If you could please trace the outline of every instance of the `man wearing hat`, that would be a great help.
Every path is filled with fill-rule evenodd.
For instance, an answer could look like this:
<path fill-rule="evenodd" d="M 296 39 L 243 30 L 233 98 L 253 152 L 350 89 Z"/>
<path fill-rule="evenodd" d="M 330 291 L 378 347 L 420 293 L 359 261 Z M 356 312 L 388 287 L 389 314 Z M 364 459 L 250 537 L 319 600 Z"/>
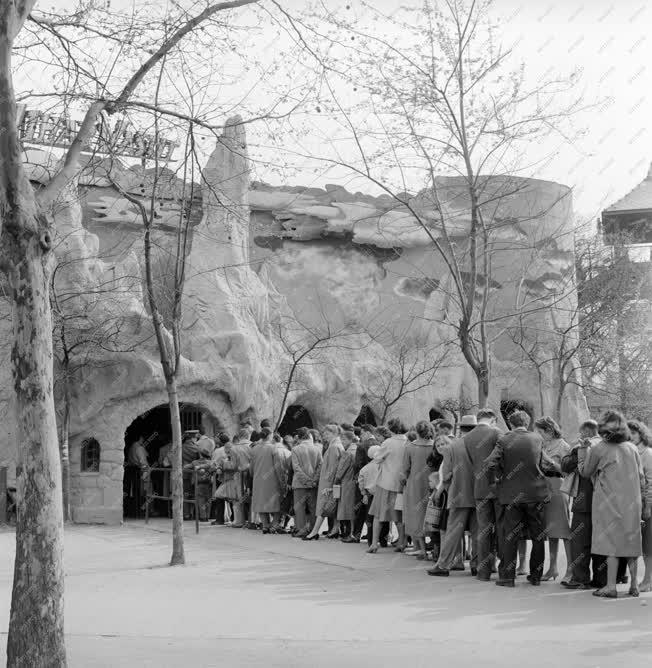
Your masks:
<path fill-rule="evenodd" d="M 464 415 L 459 424 L 463 437 L 453 440 L 443 451 L 443 461 L 441 466 L 439 487 L 436 492 L 436 498 L 440 497 L 444 490 L 448 492 L 447 507 L 449 514 L 447 527 L 443 536 L 439 558 L 435 567 L 426 571 L 433 576 L 448 576 L 450 570 L 461 570 L 455 564 L 459 557 L 460 547 L 468 525 L 474 537 L 475 535 L 475 501 L 473 492 L 474 482 L 473 469 L 463 438 L 476 427 L 475 415 Z M 472 540 L 471 575 L 476 575 L 475 560 L 475 541 Z"/>

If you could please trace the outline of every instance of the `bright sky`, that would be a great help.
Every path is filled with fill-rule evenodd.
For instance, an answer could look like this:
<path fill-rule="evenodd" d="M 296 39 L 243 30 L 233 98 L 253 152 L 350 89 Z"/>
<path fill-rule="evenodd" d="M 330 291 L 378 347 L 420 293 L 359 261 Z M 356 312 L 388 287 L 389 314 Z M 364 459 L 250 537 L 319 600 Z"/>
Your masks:
<path fill-rule="evenodd" d="M 525 62 L 526 83 L 535 84 L 541 77 L 578 70 L 581 74 L 578 90 L 582 90 L 586 104 L 597 105 L 574 120 L 577 129 L 586 130 L 583 137 L 570 143 L 558 137 L 556 146 L 532 147 L 533 157 L 554 154 L 553 158 L 530 175 L 559 182 L 574 187 L 575 209 L 580 221 L 595 220 L 603 209 L 624 195 L 644 178 L 652 161 L 652 147 L 647 126 L 652 115 L 652 105 L 646 95 L 649 87 L 652 58 L 652 35 L 648 35 L 652 19 L 652 5 L 644 0 L 591 0 L 560 0 L 540 3 L 523 0 L 495 0 L 494 6 L 501 39 L 506 45 L 513 44 L 515 60 Z M 329 182 L 338 182 L 338 175 L 297 160 L 287 174 L 293 185 L 320 187 Z M 258 53 L 253 54 L 262 61 L 273 57 L 274 48 L 287 48 L 289 42 L 271 26 L 268 34 L 256 38 Z M 375 0 L 374 6 L 389 15 L 404 5 L 418 6 L 420 1 Z M 324 133 L 324 117 L 309 114 L 302 117 L 303 127 Z M 267 174 L 258 169 L 255 176 L 277 184 L 283 180 L 283 170 Z M 282 5 L 293 14 L 299 14 L 306 4 L 303 0 L 285 0 Z M 299 66 L 288 58 L 286 72 L 276 74 L 288 80 Z M 327 9 L 340 8 L 346 0 L 321 0 Z M 274 86 L 269 85 L 257 93 L 260 98 L 275 95 Z M 252 128 L 249 132 L 252 142 L 264 143 Z M 357 0 L 350 0 L 351 11 L 359 9 Z M 53 0 L 61 6 L 69 7 L 69 0 Z M 240 15 L 242 23 L 251 18 L 245 11 Z M 131 0 L 113 0 L 119 4 L 130 4 Z M 307 137 L 306 145 L 319 140 Z M 354 186 L 364 190 L 364 185 L 358 182 Z M 257 103 L 264 105 L 266 99 L 258 99 Z M 244 87 L 249 83 L 243 73 Z M 41 5 L 49 9 L 51 1 Z"/>

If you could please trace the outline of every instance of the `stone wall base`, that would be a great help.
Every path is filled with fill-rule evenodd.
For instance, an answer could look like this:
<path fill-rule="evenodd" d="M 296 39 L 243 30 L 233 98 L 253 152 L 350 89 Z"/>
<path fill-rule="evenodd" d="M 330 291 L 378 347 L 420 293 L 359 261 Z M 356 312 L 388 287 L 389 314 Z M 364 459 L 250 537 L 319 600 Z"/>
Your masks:
<path fill-rule="evenodd" d="M 72 519 L 74 523 L 81 524 L 100 524 L 116 526 L 122 524 L 123 520 L 123 513 L 122 508 L 90 507 L 72 507 Z"/>

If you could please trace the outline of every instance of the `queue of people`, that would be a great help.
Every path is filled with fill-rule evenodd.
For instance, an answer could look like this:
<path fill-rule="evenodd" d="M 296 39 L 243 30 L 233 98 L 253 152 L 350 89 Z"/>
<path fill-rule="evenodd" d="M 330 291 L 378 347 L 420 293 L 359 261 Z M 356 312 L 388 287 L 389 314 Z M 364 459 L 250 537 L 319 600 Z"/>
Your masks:
<path fill-rule="evenodd" d="M 558 560 L 560 542 L 565 552 L 566 569 L 559 581 L 567 589 L 594 589 L 594 596 L 616 599 L 618 583 L 629 583 L 629 596 L 652 590 L 652 437 L 646 425 L 610 410 L 599 421 L 585 420 L 571 445 L 564 439 L 559 425 L 547 415 L 533 421 L 526 411 L 517 410 L 507 417 L 508 431 L 500 431 L 494 411 L 482 408 L 476 415 L 463 415 L 457 426 L 446 420 L 421 421 L 411 430 L 395 417 L 381 427 L 328 424 L 320 430 L 301 427 L 290 437 L 281 438 L 266 419 L 258 430 L 246 422 L 234 438 L 221 431 L 215 443 L 204 442 L 201 456 L 209 455 L 220 482 L 211 505 L 207 498 L 202 519 L 215 518 L 213 523 L 239 528 L 261 529 L 263 534 L 284 533 L 306 541 L 338 539 L 346 543 L 366 542 L 369 555 L 387 548 L 433 564 L 426 571 L 432 577 L 448 577 L 452 571 L 465 571 L 467 560 L 471 576 L 488 583 L 495 574 L 496 586 L 513 587 L 520 575 L 532 586 L 559 579 Z M 197 437 L 184 441 L 184 462 L 201 449 Z M 643 555 L 645 571 L 639 584 L 637 565 Z M 526 559 L 528 542 L 531 546 L 528 565 Z"/>

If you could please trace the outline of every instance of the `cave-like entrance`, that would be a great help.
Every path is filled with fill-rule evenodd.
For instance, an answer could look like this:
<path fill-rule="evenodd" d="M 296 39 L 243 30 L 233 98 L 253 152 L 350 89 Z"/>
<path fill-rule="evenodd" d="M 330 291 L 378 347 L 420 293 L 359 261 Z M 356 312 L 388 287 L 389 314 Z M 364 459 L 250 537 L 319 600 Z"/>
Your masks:
<path fill-rule="evenodd" d="M 160 404 L 140 415 L 127 427 L 124 437 L 125 446 L 124 451 L 125 463 L 123 489 L 123 517 L 128 518 L 144 517 L 142 475 L 139 467 L 129 463 L 129 452 L 133 443 L 142 437 L 147 455 L 147 463 L 151 466 L 157 466 L 161 449 L 172 442 L 172 431 L 168 404 Z M 212 437 L 219 426 L 218 421 L 198 405 L 185 403 L 179 405 L 180 411 L 182 432 L 196 431 L 203 427 L 206 434 Z M 168 503 L 163 501 L 155 501 L 150 509 L 160 515 L 168 515 Z M 152 479 L 154 485 L 159 483 L 154 472 Z"/>
<path fill-rule="evenodd" d="M 435 408 L 431 408 L 429 411 L 429 421 L 432 422 L 439 419 L 448 419 L 448 417 L 441 411 Z"/>
<path fill-rule="evenodd" d="M 313 422 L 309 411 L 304 407 L 297 404 L 288 407 L 282 420 L 279 426 L 278 431 L 281 436 L 290 435 L 294 434 L 295 431 L 301 427 L 313 428 Z"/>
<path fill-rule="evenodd" d="M 377 426 L 377 422 L 373 410 L 367 405 L 363 405 L 358 416 L 354 422 L 354 426 L 361 426 L 367 424 L 373 426 Z"/>

